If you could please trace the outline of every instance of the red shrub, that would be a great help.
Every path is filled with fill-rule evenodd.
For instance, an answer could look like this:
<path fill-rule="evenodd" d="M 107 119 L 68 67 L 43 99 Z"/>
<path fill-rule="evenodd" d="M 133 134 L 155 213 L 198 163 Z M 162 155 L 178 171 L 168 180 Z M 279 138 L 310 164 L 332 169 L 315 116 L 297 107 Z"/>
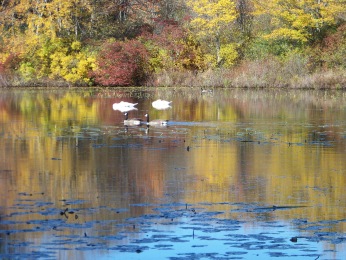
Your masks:
<path fill-rule="evenodd" d="M 130 41 L 116 42 L 104 45 L 103 50 L 101 51 L 97 60 L 98 65 L 98 69 L 93 75 L 96 83 L 106 86 L 117 86 L 140 85 L 146 78 L 146 65 L 148 57 L 147 51 L 143 44 L 135 40 L 128 40 Z"/>
<path fill-rule="evenodd" d="M 15 71 L 17 70 L 20 63 L 20 59 L 19 59 L 18 55 L 14 54 L 10 54 L 6 59 L 4 62 L 0 62 L 0 86 L 6 86 L 10 85 L 11 78 L 15 75 Z"/>
<path fill-rule="evenodd" d="M 11 53 L 6 59 L 3 64 L 4 69 L 6 70 L 13 71 L 18 69 L 20 63 L 20 59 L 17 54 Z"/>
<path fill-rule="evenodd" d="M 169 50 L 176 54 L 181 52 L 184 48 L 184 41 L 187 36 L 187 31 L 176 22 L 168 20 L 163 21 L 157 20 L 156 23 L 156 29 L 152 32 L 143 32 L 142 35 L 145 39 L 150 40 L 154 42 L 159 46 Z"/>

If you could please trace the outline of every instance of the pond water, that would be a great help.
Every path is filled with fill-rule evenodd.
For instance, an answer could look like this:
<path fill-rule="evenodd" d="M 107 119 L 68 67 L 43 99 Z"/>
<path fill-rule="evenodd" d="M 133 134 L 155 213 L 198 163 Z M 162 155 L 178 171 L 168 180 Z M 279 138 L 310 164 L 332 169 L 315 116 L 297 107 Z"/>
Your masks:
<path fill-rule="evenodd" d="M 336 91 L 307 91 L 216 89 L 202 93 L 200 89 L 174 88 L 163 89 L 110 88 L 106 89 L 2 89 L 0 99 L 0 259 L 145 259 L 205 259 L 261 259 L 297 257 L 301 259 L 343 259 L 346 254 L 346 92 Z M 124 127 L 124 113 L 112 109 L 112 104 L 121 101 L 137 103 L 137 110 L 129 111 L 129 117 L 143 117 L 148 112 L 151 119 L 163 118 L 169 120 L 168 125 L 160 127 L 132 126 Z M 151 103 L 158 98 L 172 101 L 171 109 L 156 110 Z"/>

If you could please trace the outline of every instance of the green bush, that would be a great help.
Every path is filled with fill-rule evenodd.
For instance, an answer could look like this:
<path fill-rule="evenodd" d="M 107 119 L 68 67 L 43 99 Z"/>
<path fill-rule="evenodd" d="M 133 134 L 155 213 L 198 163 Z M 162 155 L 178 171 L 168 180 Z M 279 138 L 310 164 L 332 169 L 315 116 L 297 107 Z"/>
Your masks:
<path fill-rule="evenodd" d="M 261 38 L 255 38 L 252 42 L 251 41 L 244 52 L 244 58 L 247 60 L 260 60 L 265 59 L 269 56 L 275 56 L 284 57 L 286 56 L 293 51 L 298 51 L 302 49 L 302 46 L 297 45 L 287 40 L 269 40 Z"/>

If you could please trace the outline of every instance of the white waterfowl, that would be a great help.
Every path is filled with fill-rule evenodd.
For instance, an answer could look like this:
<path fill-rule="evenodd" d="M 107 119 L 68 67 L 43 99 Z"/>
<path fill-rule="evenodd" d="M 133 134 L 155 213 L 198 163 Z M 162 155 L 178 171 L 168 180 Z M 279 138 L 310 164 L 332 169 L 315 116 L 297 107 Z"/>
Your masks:
<path fill-rule="evenodd" d="M 132 103 L 124 101 L 121 101 L 119 104 L 122 106 L 131 107 L 136 105 L 139 103 Z"/>
<path fill-rule="evenodd" d="M 124 119 L 124 125 L 127 126 L 137 126 L 141 125 L 142 121 L 142 119 L 135 118 L 129 119 L 128 118 L 128 114 L 126 111 L 124 114 L 125 118 Z"/>
<path fill-rule="evenodd" d="M 146 125 L 151 126 L 167 126 L 168 122 L 168 120 L 158 119 L 157 119 L 150 121 L 149 118 L 149 114 L 145 114 L 146 120 Z"/>
<path fill-rule="evenodd" d="M 152 105 L 155 109 L 160 110 L 164 110 L 172 107 L 171 106 L 172 101 L 168 101 L 159 99 L 157 100 L 153 102 L 152 101 Z"/>
<path fill-rule="evenodd" d="M 113 106 L 113 110 L 117 110 L 124 111 L 128 110 L 129 111 L 137 109 L 134 107 L 139 103 L 133 103 L 122 101 L 118 103 L 114 103 Z"/>
<path fill-rule="evenodd" d="M 130 112 L 128 111 L 139 110 L 135 107 L 121 107 L 113 110 L 117 110 L 121 112 L 121 113 Z"/>

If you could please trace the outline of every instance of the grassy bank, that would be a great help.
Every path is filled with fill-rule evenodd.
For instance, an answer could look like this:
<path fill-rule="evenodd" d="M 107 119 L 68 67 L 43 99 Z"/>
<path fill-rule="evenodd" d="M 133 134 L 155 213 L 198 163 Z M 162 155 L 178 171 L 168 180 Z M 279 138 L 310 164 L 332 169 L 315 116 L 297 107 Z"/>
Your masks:
<path fill-rule="evenodd" d="M 309 72 L 307 68 L 302 66 L 281 65 L 272 61 L 260 62 L 248 62 L 232 69 L 227 69 L 209 70 L 197 73 L 188 72 L 164 71 L 153 75 L 151 79 L 147 81 L 146 86 L 159 86 L 210 87 L 252 88 L 281 88 L 304 89 L 346 89 L 346 70 L 338 69 L 328 69 Z"/>
<path fill-rule="evenodd" d="M 151 75 L 143 85 L 150 87 L 174 87 L 178 86 L 187 87 L 198 87 L 202 88 L 213 87 L 240 88 L 271 88 L 306 89 L 346 89 L 346 69 L 318 69 L 311 72 L 307 63 L 296 61 L 282 63 L 277 60 L 273 59 L 272 60 L 245 62 L 233 68 L 227 69 L 211 69 L 197 72 L 185 71 L 165 70 Z M 87 87 L 87 84 L 75 84 L 62 80 L 55 80 L 47 78 L 35 79 L 27 81 L 17 75 L 3 74 L 0 73 L 0 87 Z"/>
<path fill-rule="evenodd" d="M 238 88 L 276 88 L 299 89 L 346 89 L 346 70 L 330 70 L 301 75 L 294 75 L 286 74 L 281 71 L 261 69 L 262 70 L 253 70 L 252 67 L 232 70 L 210 70 L 198 73 L 194 73 L 185 71 L 166 71 L 154 75 L 146 82 L 145 86 L 150 87 L 191 87 L 210 88 L 215 87 Z M 0 87 L 72 87 L 88 87 L 85 85 L 80 85 L 76 86 L 64 81 L 58 81 L 46 79 L 42 80 L 33 80 L 29 82 L 22 81 L 19 79 L 13 80 L 13 77 L 8 78 L 0 75 Z"/>
<path fill-rule="evenodd" d="M 73 84 L 64 80 L 57 80 L 53 79 L 45 78 L 26 80 L 21 77 L 17 75 L 1 74 L 0 72 L 0 88 L 6 88 L 27 87 L 86 87 L 89 85 L 85 84 Z"/>

